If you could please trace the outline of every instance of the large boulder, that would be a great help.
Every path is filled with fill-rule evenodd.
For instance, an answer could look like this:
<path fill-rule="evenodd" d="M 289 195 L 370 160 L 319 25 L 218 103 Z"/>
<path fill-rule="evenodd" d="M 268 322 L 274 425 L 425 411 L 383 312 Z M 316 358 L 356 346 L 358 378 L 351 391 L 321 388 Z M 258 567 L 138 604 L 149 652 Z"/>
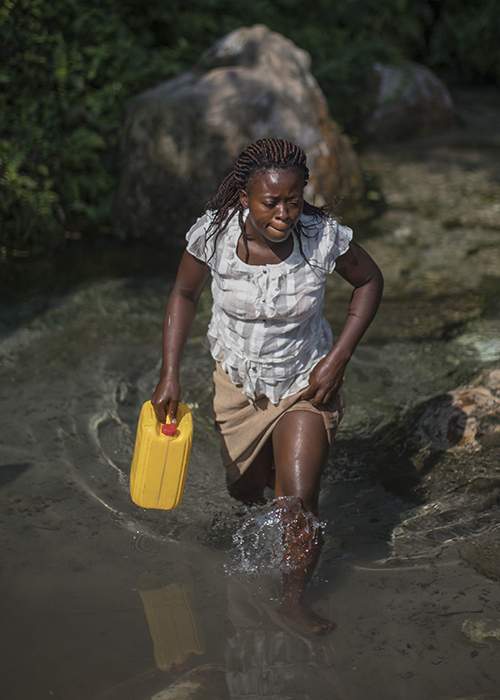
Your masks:
<path fill-rule="evenodd" d="M 449 127 L 455 123 L 455 112 L 450 94 L 446 87 L 427 67 L 411 62 L 405 62 L 400 65 L 390 65 L 378 63 L 374 64 L 374 109 L 366 120 L 364 130 L 367 137 L 373 141 L 385 142 L 399 140 Z"/>
<path fill-rule="evenodd" d="M 363 190 L 360 166 L 349 141 L 330 118 L 326 101 L 310 70 L 310 56 L 289 40 L 261 25 L 233 31 L 209 49 L 193 69 L 138 96 L 129 103 L 122 139 L 122 174 L 116 201 L 116 216 L 119 233 L 125 237 L 145 238 L 162 242 L 179 236 L 201 211 L 239 152 L 250 142 L 266 136 L 283 137 L 298 143 L 306 150 L 311 174 L 306 196 L 316 204 L 334 203 L 341 199 L 345 205 L 359 198 Z"/>

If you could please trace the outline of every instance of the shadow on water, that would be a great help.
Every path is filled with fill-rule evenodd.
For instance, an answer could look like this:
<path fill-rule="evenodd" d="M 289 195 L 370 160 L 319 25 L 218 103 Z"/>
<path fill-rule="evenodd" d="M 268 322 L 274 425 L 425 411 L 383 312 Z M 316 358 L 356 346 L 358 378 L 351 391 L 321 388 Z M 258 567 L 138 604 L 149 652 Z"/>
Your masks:
<path fill-rule="evenodd" d="M 454 404 L 449 393 L 436 397 L 410 411 L 401 419 L 391 424 L 373 436 L 373 451 L 378 457 L 376 461 L 377 469 L 383 484 L 389 491 L 416 502 L 425 502 L 425 495 L 421 489 L 424 479 L 442 459 L 448 450 L 461 443 L 466 429 L 467 415 L 460 407 Z"/>
<path fill-rule="evenodd" d="M 3 300 L 0 327 L 0 333 L 4 335 L 29 322 L 59 304 L 79 287 L 90 286 L 104 280 L 125 279 L 129 285 L 139 285 L 161 275 L 166 279 L 172 279 L 181 255 L 182 241 L 165 249 L 158 249 L 146 243 L 114 240 L 108 237 L 94 241 L 68 241 L 65 247 L 48 256 L 9 261 L 0 261 L 0 293 Z"/>
<path fill-rule="evenodd" d="M 22 463 L 0 464 L 0 488 L 5 485 L 15 480 L 25 472 L 32 467 L 32 464 L 28 462 L 20 462 Z"/>

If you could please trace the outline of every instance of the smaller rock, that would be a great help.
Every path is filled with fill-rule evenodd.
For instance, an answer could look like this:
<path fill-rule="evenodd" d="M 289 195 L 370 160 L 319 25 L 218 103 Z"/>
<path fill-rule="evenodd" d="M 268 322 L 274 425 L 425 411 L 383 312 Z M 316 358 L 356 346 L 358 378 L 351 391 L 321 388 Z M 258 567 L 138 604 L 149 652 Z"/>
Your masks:
<path fill-rule="evenodd" d="M 365 122 L 364 131 L 371 141 L 388 141 L 405 139 L 416 135 L 450 127 L 455 123 L 455 113 L 451 96 L 445 85 L 427 67 L 411 62 L 405 62 L 398 66 L 378 63 L 374 64 L 375 94 L 375 108 Z"/>

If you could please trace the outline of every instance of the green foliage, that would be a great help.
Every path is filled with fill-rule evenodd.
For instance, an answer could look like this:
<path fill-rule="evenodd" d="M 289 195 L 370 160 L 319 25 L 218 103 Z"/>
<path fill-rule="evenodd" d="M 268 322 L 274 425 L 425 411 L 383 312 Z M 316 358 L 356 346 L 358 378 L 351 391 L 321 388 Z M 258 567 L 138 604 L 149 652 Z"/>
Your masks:
<path fill-rule="evenodd" d="M 157 80 L 172 77 L 180 68 L 173 52 L 165 57 L 161 47 L 152 53 L 136 39 L 133 32 L 110 3 L 89 0 L 85 4 L 76 0 L 11 0 L 1 8 L 0 29 L 2 36 L 0 83 L 3 89 L 0 96 L 1 131 L 0 154 L 0 184 L 2 188 L 0 244 L 4 251 L 13 249 L 30 250 L 57 244 L 67 236 L 91 235 L 98 229 L 102 233 L 111 228 L 110 216 L 112 196 L 116 178 L 114 157 L 124 105 L 128 97 Z"/>
<path fill-rule="evenodd" d="M 449 0 L 443 7 L 430 42 L 428 60 L 432 66 L 447 73 L 455 80 L 462 82 L 492 82 L 500 86 L 500 6 L 498 0 L 486 0 L 476 3 L 454 0 Z"/>
<path fill-rule="evenodd" d="M 371 66 L 375 60 L 395 62 L 405 58 L 418 59 L 461 79 L 500 81 L 500 35 L 495 0 L 472 4 L 464 0 L 385 0 L 320 0 L 305 4 L 300 0 L 255 0 L 244 5 L 228 0 L 148 0 L 3 0 L 0 9 L 0 218 L 0 252 L 24 252 L 56 246 L 69 237 L 107 233 L 112 230 L 111 207 L 117 176 L 117 144 L 127 98 L 190 67 L 215 40 L 239 26 L 262 23 L 292 39 L 311 54 L 313 71 L 328 97 L 333 116 L 349 131 L 355 133 L 369 109 Z"/>

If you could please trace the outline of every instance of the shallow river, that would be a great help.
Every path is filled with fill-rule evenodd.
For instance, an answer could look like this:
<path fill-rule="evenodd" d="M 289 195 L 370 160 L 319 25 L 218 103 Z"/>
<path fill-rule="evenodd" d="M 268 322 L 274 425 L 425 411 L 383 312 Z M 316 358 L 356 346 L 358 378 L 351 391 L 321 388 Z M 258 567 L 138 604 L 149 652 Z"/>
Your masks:
<path fill-rule="evenodd" d="M 246 511 L 226 494 L 211 413 L 211 364 L 204 337 L 210 307 L 206 291 L 183 360 L 183 398 L 193 406 L 195 438 L 184 501 L 173 513 L 147 512 L 132 505 L 128 495 L 128 474 L 139 407 L 150 395 L 158 374 L 161 319 L 173 271 L 159 272 L 161 261 L 144 259 L 153 272 L 106 275 L 103 259 L 112 264 L 112 253 L 82 250 L 102 273 L 95 279 L 83 274 L 63 292 L 44 283 L 42 292 L 14 295 L 3 306 L 0 358 L 2 553 L 3 685 L 10 700 L 31 698 L 169 700 L 175 698 L 357 699 L 499 698 L 500 593 L 496 582 L 479 574 L 458 556 L 461 541 L 499 531 L 498 506 L 473 508 L 475 495 L 419 504 L 404 493 L 385 490 L 374 468 L 373 439 L 418 403 L 469 381 L 480 369 L 500 364 L 498 286 L 493 267 L 458 290 L 446 263 L 425 265 L 428 285 L 419 289 L 413 261 L 426 246 L 412 235 L 414 209 L 390 202 L 399 190 L 397 168 L 409 168 L 420 188 L 443 161 L 443 150 L 428 143 L 426 155 L 367 153 L 365 166 L 379 173 L 388 205 L 384 215 L 368 227 L 363 243 L 388 272 L 386 303 L 379 318 L 351 362 L 346 383 L 348 410 L 323 480 L 320 515 L 325 522 L 325 548 L 309 594 L 314 608 L 337 621 L 335 633 L 315 640 L 293 632 L 275 614 L 277 583 L 272 574 L 242 571 L 233 537 L 248 519 L 262 517 L 262 510 Z M 349 297 L 345 283 L 332 276 L 327 298 L 327 316 L 338 330 Z M 484 177 L 473 193 L 498 186 L 486 155 L 476 168 Z M 453 143 L 445 147 L 470 157 L 475 147 Z M 492 231 L 485 226 L 475 237 L 488 237 Z M 451 237 L 438 244 L 453 249 Z M 400 275 L 401 257 L 406 261 L 406 273 Z M 464 184 L 472 169 L 463 167 Z M 443 166 L 444 179 L 455 177 Z"/>

